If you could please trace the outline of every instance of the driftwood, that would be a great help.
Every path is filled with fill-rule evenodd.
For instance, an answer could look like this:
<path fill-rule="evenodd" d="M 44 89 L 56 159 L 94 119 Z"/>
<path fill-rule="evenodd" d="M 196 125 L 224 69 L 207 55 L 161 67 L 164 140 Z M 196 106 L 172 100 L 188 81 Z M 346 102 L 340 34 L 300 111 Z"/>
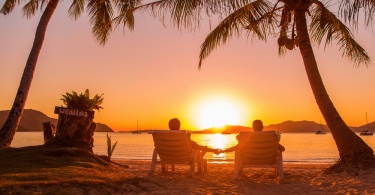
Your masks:
<path fill-rule="evenodd" d="M 52 125 L 51 122 L 44 122 L 43 124 L 42 122 L 44 133 L 44 141 L 46 142 L 52 139 L 53 138 L 54 138 L 55 131 L 55 127 L 53 123 Z"/>

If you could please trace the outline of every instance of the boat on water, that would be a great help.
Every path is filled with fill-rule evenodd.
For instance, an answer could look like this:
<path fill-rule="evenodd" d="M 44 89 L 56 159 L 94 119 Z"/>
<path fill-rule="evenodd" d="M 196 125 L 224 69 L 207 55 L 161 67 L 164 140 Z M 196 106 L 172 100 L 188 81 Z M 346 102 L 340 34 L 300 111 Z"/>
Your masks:
<path fill-rule="evenodd" d="M 315 131 L 317 132 L 314 134 L 327 134 L 327 132 L 323 131 L 324 129 L 324 127 L 320 121 L 320 125 L 322 130 Z"/>
<path fill-rule="evenodd" d="M 360 132 L 360 135 L 365 136 L 373 135 L 373 132 L 371 132 L 368 130 L 364 130 Z M 367 111 L 366 114 L 366 124 L 368 125 L 367 115 Z"/>
<path fill-rule="evenodd" d="M 133 134 L 140 134 L 143 132 L 139 130 L 139 124 L 137 119 L 137 130 L 133 131 L 130 132 Z"/>
<path fill-rule="evenodd" d="M 363 130 L 365 131 L 361 131 L 360 134 L 360 135 L 364 136 L 373 135 L 373 132 L 371 132 L 368 130 Z"/>
<path fill-rule="evenodd" d="M 230 130 L 229 132 L 228 129 L 228 124 L 226 124 L 225 127 L 226 128 L 222 130 L 221 134 L 231 134 Z"/>

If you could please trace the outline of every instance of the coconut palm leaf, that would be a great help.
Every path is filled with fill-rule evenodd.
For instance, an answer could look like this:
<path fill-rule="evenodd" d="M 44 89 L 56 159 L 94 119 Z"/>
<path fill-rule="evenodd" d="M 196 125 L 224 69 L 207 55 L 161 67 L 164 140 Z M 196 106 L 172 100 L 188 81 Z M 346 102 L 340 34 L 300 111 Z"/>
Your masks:
<path fill-rule="evenodd" d="M 100 1 L 96 0 L 89 0 L 88 4 L 87 5 L 88 13 L 89 11 L 90 22 L 93 27 L 92 28 L 92 32 L 93 34 L 96 38 L 100 45 L 104 45 L 108 39 L 109 34 L 112 30 L 112 25 L 111 23 L 113 16 L 114 11 L 111 2 L 111 0 L 104 0 Z"/>
<path fill-rule="evenodd" d="M 31 0 L 22 8 L 24 16 L 27 18 L 31 18 L 34 14 L 35 15 L 36 10 L 39 8 L 39 1 L 41 0 Z"/>
<path fill-rule="evenodd" d="M 371 25 L 374 17 L 375 9 L 375 0 L 342 0 L 339 7 L 339 11 L 340 15 L 344 17 L 345 20 L 347 20 L 355 25 L 357 25 L 359 17 L 359 14 L 363 14 L 365 22 L 367 26 Z"/>
<path fill-rule="evenodd" d="M 179 28 L 182 28 L 190 30 L 194 29 L 200 25 L 200 20 L 202 20 L 204 15 L 209 16 L 213 14 L 224 16 L 245 5 L 251 2 L 250 0 L 184 0 L 161 0 L 157 1 L 148 3 L 135 7 L 127 12 L 123 12 L 117 17 L 114 20 L 116 24 L 127 24 L 127 15 L 132 15 L 135 11 L 146 12 L 150 13 L 154 17 L 158 18 L 164 23 L 166 19 L 169 19 L 171 23 Z"/>
<path fill-rule="evenodd" d="M 142 0 L 115 0 L 115 5 L 120 15 L 115 18 L 114 21 L 115 25 L 117 26 L 121 23 L 130 30 L 134 30 L 134 19 L 133 10 L 137 7 L 141 6 L 141 4 Z"/>
<path fill-rule="evenodd" d="M 215 49 L 220 46 L 225 44 L 232 36 L 240 36 L 243 29 L 247 29 L 248 36 L 251 36 L 251 38 L 257 38 L 260 40 L 266 40 L 268 35 L 273 33 L 277 25 L 276 20 L 274 14 L 270 14 L 272 11 L 272 5 L 266 1 L 255 1 L 235 11 L 223 20 L 206 38 L 201 47 L 199 59 L 199 68 L 200 68 L 204 59 Z"/>
<path fill-rule="evenodd" d="M 29 18 L 34 15 L 37 9 L 41 7 L 46 3 L 48 3 L 48 1 L 46 0 L 29 0 L 22 9 L 23 13 L 23 15 Z M 19 3 L 23 2 L 27 0 L 6 0 L 3 6 L 0 11 L 2 14 L 6 15 L 13 11 L 14 8 L 16 4 L 21 4 Z"/>
<path fill-rule="evenodd" d="M 73 0 L 71 6 L 69 8 L 68 13 L 72 18 L 76 20 L 84 11 L 85 0 Z"/>
<path fill-rule="evenodd" d="M 4 14 L 5 15 L 6 15 L 13 11 L 13 10 L 15 6 L 15 5 L 20 3 L 19 0 L 6 0 L 3 6 L 0 11 L 0 13 Z"/>
<path fill-rule="evenodd" d="M 331 44 L 333 40 L 336 40 L 339 46 L 342 51 L 344 56 L 348 57 L 357 66 L 362 63 L 366 65 L 370 64 L 370 58 L 364 48 L 361 47 L 355 40 L 351 32 L 346 25 L 341 22 L 338 18 L 321 3 L 312 10 L 312 14 L 313 12 L 310 28 L 311 39 L 314 44 L 320 45 L 325 35 L 326 38 L 325 41 L 325 47 Z"/>

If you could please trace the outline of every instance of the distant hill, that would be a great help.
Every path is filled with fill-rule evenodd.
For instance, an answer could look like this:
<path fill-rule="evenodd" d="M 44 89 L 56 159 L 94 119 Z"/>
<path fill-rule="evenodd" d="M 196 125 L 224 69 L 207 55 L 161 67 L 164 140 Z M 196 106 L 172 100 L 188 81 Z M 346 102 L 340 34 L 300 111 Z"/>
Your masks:
<path fill-rule="evenodd" d="M 373 132 L 375 131 L 375 121 L 373 122 L 372 122 L 362 126 L 354 128 L 353 131 L 358 132 L 365 130 L 369 130 Z"/>
<path fill-rule="evenodd" d="M 264 130 L 273 130 L 278 131 L 284 133 L 313 133 L 317 131 L 321 131 L 330 132 L 330 131 L 327 125 L 318 124 L 318 123 L 311 121 L 287 121 L 277 124 L 272 124 L 268 126 L 264 126 Z M 226 125 L 228 126 L 221 128 L 210 128 L 200 131 L 196 131 L 192 133 L 219 133 L 223 132 L 232 133 L 236 133 L 246 131 L 253 131 L 251 127 Z M 349 127 L 355 132 L 359 132 L 363 130 L 366 130 L 375 131 L 375 120 L 374 122 L 358 127 Z"/>
<path fill-rule="evenodd" d="M 292 121 L 285 121 L 285 122 L 278 124 L 272 124 L 263 128 L 266 130 L 276 130 L 285 133 L 306 133 L 315 132 L 320 130 L 321 131 L 329 132 L 330 131 L 326 125 L 319 124 L 312 121 L 296 121 L 298 122 Z"/>
<path fill-rule="evenodd" d="M 49 117 L 43 113 L 39 111 L 31 109 L 25 109 L 18 128 L 17 131 L 22 132 L 43 131 L 42 123 L 45 122 L 50 122 L 56 126 L 57 124 L 57 119 Z M 96 123 L 97 125 L 95 132 L 114 132 L 111 128 L 104 124 L 98 123 Z M 0 125 L 2 126 L 4 123 L 9 113 L 9 110 L 2 110 L 4 111 L 0 111 Z"/>

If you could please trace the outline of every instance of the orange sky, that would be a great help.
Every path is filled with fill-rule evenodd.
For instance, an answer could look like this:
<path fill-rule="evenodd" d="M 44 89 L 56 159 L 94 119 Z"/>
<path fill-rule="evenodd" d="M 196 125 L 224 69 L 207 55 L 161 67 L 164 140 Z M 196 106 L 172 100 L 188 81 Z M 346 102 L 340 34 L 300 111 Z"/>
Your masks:
<path fill-rule="evenodd" d="M 118 30 L 112 34 L 107 44 L 101 48 L 91 34 L 91 29 L 86 15 L 73 22 L 67 15 L 68 3 L 62 2 L 51 20 L 40 56 L 26 107 L 39 110 L 51 117 L 58 118 L 53 112 L 55 106 L 62 105 L 61 94 L 73 90 L 80 93 L 87 88 L 94 94 L 104 94 L 103 110 L 96 112 L 95 121 L 107 124 L 116 131 L 123 130 L 134 130 L 137 126 L 137 119 L 142 129 L 166 129 L 168 120 L 174 117 L 180 118 L 183 129 L 197 130 L 216 124 L 227 123 L 250 126 L 253 119 L 262 119 L 266 125 L 282 122 L 288 120 L 307 120 L 325 123 L 315 102 L 298 50 L 291 51 L 284 57 L 277 56 L 277 39 L 270 39 L 267 43 L 259 42 L 252 43 L 244 37 L 232 39 L 229 44 L 214 51 L 203 64 L 202 70 L 198 70 L 198 57 L 201 43 L 209 32 L 208 27 L 202 26 L 195 34 L 185 31 L 181 32 L 170 26 L 164 27 L 156 20 L 140 14 L 136 19 L 135 32 Z M 322 77 L 331 98 L 342 117 L 351 126 L 359 126 L 366 123 L 365 113 L 367 112 L 369 121 L 375 121 L 375 76 L 374 66 L 356 68 L 344 58 L 335 43 L 327 49 L 313 47 Z M 23 18 L 19 5 L 9 16 L 0 15 L 0 92 L 0 110 L 10 110 L 30 50 L 40 13 L 29 20 Z M 360 30 L 356 35 L 357 40 L 367 51 L 373 60 L 375 55 L 374 34 Z"/>

